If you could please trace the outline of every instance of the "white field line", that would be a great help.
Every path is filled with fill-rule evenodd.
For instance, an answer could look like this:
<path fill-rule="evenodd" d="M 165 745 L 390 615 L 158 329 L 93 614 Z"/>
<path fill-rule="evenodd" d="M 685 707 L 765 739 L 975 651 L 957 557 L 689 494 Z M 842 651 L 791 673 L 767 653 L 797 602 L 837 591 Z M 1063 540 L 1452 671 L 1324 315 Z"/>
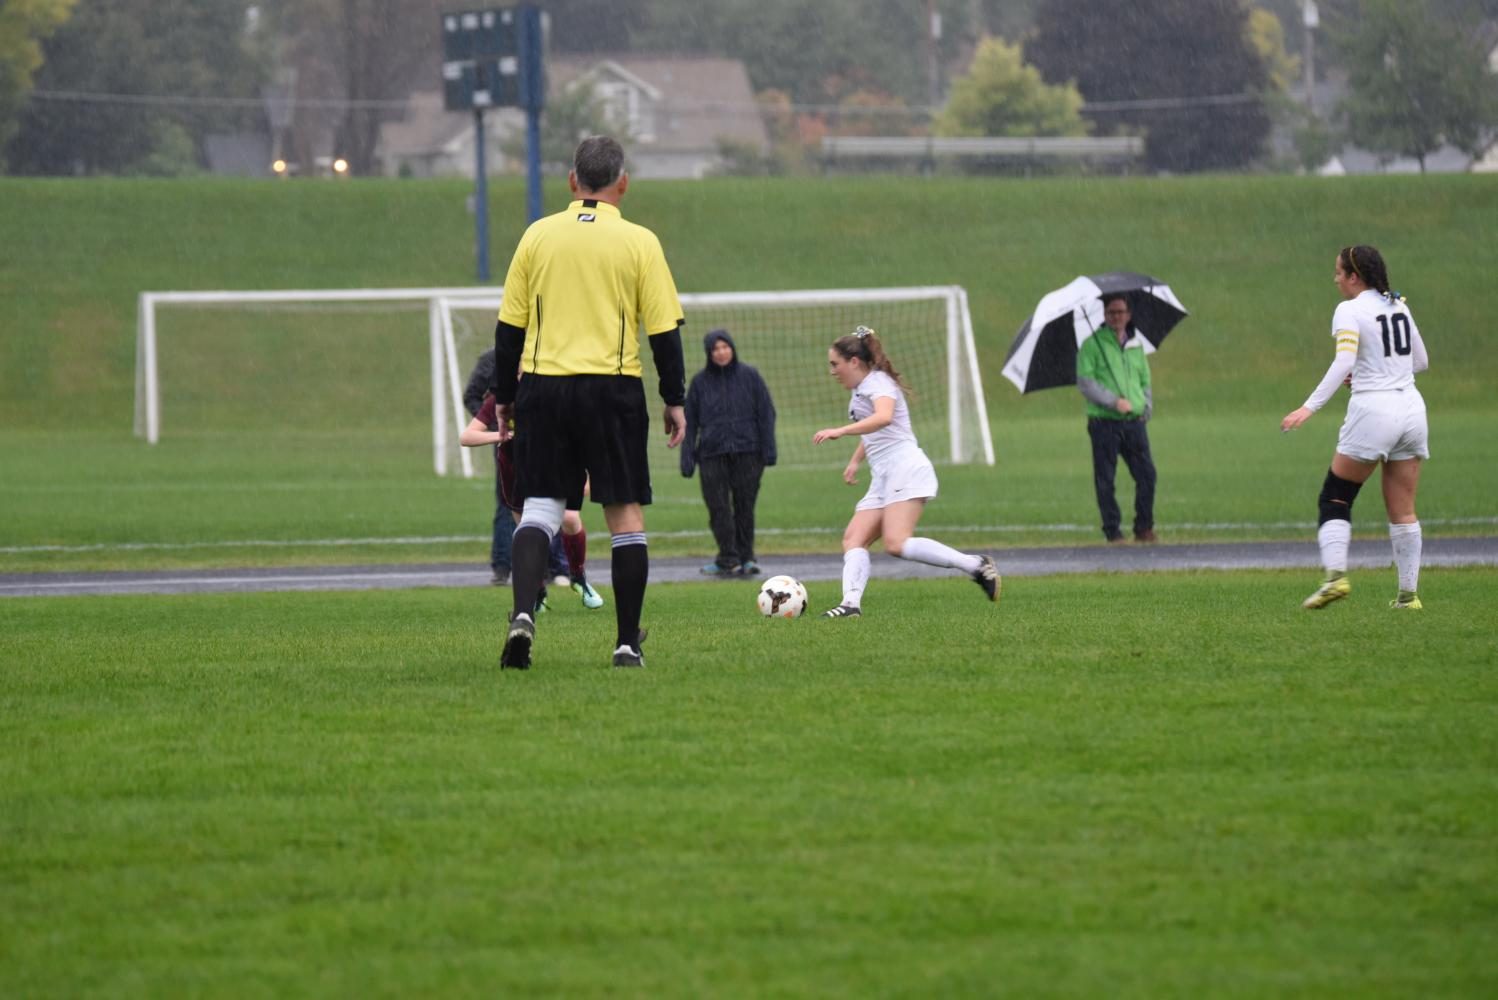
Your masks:
<path fill-rule="evenodd" d="M 490 543 L 491 535 L 479 535 L 462 535 L 276 540 L 265 539 L 143 543 L 104 543 L 81 545 L 0 546 L 0 554 L 160 551 L 224 548 L 292 548 L 409 546 L 462 543 Z M 923 531 L 932 535 L 957 534 L 1013 534 L 1027 532 L 1097 533 L 1100 529 L 1094 524 L 1053 523 L 1013 525 L 922 525 Z M 1211 531 L 1270 529 L 1314 530 L 1314 523 L 1307 521 L 1280 521 L 1276 522 L 1219 522 L 1171 523 L 1171 529 Z M 794 535 L 841 535 L 843 528 L 822 526 L 791 529 L 778 528 L 758 529 L 755 534 L 765 536 Z M 1465 518 L 1424 519 L 1421 523 L 1432 527 L 1487 526 L 1498 525 L 1498 517 L 1469 517 Z M 649 536 L 660 538 L 709 538 L 708 530 L 646 531 Z"/>

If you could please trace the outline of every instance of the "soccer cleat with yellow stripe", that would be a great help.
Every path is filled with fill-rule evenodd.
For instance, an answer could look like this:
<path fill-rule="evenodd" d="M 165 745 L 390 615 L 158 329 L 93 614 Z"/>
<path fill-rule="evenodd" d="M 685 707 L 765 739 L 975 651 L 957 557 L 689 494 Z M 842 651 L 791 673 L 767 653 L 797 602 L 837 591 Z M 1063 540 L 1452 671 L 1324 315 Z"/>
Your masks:
<path fill-rule="evenodd" d="M 1423 606 L 1417 594 L 1413 592 L 1402 592 L 1394 600 L 1390 601 L 1389 607 L 1393 610 L 1407 610 L 1416 611 L 1423 610 Z"/>
<path fill-rule="evenodd" d="M 1351 589 L 1350 581 L 1344 574 L 1326 581 L 1311 595 L 1303 601 L 1303 608 L 1308 609 L 1321 609 L 1334 602 L 1348 596 Z"/>

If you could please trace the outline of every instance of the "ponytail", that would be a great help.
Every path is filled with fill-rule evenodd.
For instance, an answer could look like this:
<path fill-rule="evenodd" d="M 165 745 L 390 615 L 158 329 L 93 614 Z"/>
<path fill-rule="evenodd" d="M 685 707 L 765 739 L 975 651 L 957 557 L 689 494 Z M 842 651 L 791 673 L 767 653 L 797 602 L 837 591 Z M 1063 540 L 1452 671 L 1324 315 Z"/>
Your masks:
<path fill-rule="evenodd" d="M 867 326 L 860 325 L 850 334 L 838 338 L 832 346 L 844 359 L 851 360 L 856 358 L 866 365 L 869 369 L 881 371 L 894 380 L 906 396 L 913 396 L 914 392 L 893 365 L 875 331 Z"/>

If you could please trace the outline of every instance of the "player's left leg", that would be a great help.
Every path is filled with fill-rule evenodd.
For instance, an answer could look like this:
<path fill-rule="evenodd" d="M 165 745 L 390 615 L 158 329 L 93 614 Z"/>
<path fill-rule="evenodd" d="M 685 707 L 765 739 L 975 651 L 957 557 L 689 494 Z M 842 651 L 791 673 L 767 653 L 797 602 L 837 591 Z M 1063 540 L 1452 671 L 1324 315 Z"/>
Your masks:
<path fill-rule="evenodd" d="M 1398 610 L 1420 610 L 1422 605 L 1418 596 L 1418 583 L 1422 550 L 1422 533 L 1414 505 L 1422 460 L 1415 458 L 1385 461 L 1382 474 L 1382 489 L 1389 520 L 1389 532 L 1398 578 L 1398 595 L 1389 605 Z"/>
<path fill-rule="evenodd" d="M 995 563 L 989 556 L 964 553 L 934 539 L 914 536 L 914 532 L 924 511 L 926 499 L 918 499 L 891 504 L 885 511 L 884 547 L 886 551 L 897 557 L 930 565 L 958 570 L 978 582 L 990 600 L 997 601 L 1000 579 Z"/>

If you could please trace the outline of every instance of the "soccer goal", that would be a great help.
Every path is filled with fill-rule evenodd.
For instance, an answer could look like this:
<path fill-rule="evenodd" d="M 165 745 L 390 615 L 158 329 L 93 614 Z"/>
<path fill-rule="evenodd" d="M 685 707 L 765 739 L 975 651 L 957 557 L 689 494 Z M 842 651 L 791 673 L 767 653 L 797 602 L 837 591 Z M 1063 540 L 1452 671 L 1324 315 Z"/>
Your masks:
<path fill-rule="evenodd" d="M 363 413 L 389 434 L 416 435 L 424 423 L 430 427 L 433 468 L 439 474 L 475 475 L 472 454 L 455 443 L 469 417 L 461 398 L 476 357 L 490 346 L 502 289 L 415 288 L 411 289 L 237 292 L 146 292 L 139 299 L 135 433 L 155 444 L 166 421 L 174 428 L 214 428 L 232 414 L 235 427 L 336 427 Z M 843 421 L 848 395 L 826 373 L 826 349 L 834 339 L 861 324 L 875 327 L 914 393 L 910 406 L 917 435 L 935 462 L 993 464 L 994 457 L 966 292 L 957 286 L 806 291 L 690 293 L 681 296 L 687 322 L 683 335 L 688 379 L 705 365 L 702 336 L 720 327 L 732 334 L 742 360 L 761 370 L 776 402 L 779 463 L 784 467 L 826 465 L 829 457 L 809 444 L 814 430 Z M 652 466 L 660 473 L 673 473 L 677 454 L 652 445 Z M 659 409 L 651 352 L 641 347 L 651 409 Z"/>

